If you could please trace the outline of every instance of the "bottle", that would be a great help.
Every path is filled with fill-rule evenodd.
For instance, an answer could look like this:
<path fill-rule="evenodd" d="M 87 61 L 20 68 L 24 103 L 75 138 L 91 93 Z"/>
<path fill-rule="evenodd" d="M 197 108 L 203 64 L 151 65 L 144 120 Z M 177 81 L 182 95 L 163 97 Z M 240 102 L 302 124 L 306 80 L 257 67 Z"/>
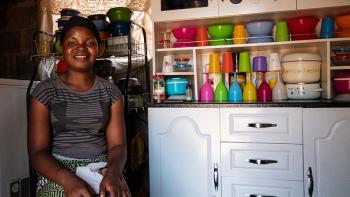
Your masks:
<path fill-rule="evenodd" d="M 237 78 L 237 72 L 234 72 L 234 80 L 231 86 L 230 85 L 229 94 L 229 101 L 237 102 L 241 102 L 242 100 L 242 91 L 238 83 Z"/>
<path fill-rule="evenodd" d="M 153 98 L 154 102 L 159 103 L 165 102 L 164 101 L 166 96 L 165 95 L 165 86 L 164 75 L 160 74 L 156 74 L 152 76 L 153 80 Z"/>
<path fill-rule="evenodd" d="M 186 93 L 185 96 L 186 94 L 185 100 L 188 101 L 192 101 L 192 86 L 190 81 L 186 88 Z"/>
<path fill-rule="evenodd" d="M 287 91 L 285 86 L 283 82 L 282 81 L 281 77 L 281 73 L 279 70 L 277 77 L 277 81 L 272 91 L 272 97 L 273 101 L 276 101 L 283 100 L 287 99 Z"/>
<path fill-rule="evenodd" d="M 263 79 L 258 89 L 257 94 L 257 99 L 258 101 L 267 102 L 271 102 L 272 100 L 272 91 L 267 82 L 264 76 L 264 73 L 263 75 Z"/>
<path fill-rule="evenodd" d="M 255 102 L 257 99 L 257 93 L 255 88 L 251 80 L 251 73 L 246 73 L 246 84 L 243 90 L 243 101 L 248 102 Z"/>
<path fill-rule="evenodd" d="M 200 91 L 200 101 L 206 101 L 204 102 L 213 101 L 214 95 L 214 91 L 210 83 L 209 79 L 209 75 L 210 74 L 206 73 L 206 81 L 204 85 L 202 87 Z"/>
<path fill-rule="evenodd" d="M 227 101 L 228 99 L 228 92 L 225 85 L 222 80 L 222 76 L 220 73 L 220 80 L 216 88 L 215 89 L 215 101 L 219 101 L 219 102 L 223 101 Z"/>

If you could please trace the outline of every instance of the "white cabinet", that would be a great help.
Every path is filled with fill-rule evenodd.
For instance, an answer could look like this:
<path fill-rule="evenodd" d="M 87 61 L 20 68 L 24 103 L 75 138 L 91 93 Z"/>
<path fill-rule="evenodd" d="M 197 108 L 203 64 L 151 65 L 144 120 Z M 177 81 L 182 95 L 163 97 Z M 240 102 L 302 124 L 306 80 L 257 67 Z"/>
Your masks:
<path fill-rule="evenodd" d="M 218 16 L 218 0 L 203 0 L 200 2 L 206 2 L 206 6 L 205 4 L 204 7 L 182 8 L 171 10 L 165 10 L 162 6 L 162 2 L 165 0 L 152 0 L 151 2 L 150 0 L 151 6 L 151 17 L 152 21 L 169 21 L 186 19 L 193 18 L 198 18 L 211 17 Z M 171 2 L 175 3 L 177 1 L 171 0 L 166 1 L 164 2 Z M 191 1 L 186 1 L 189 2 Z"/>
<path fill-rule="evenodd" d="M 350 5 L 350 1 L 348 0 L 297 0 L 297 9 L 309 9 L 316 8 L 331 7 L 344 6 L 348 6 Z"/>
<path fill-rule="evenodd" d="M 296 0 L 243 0 L 240 2 L 235 4 L 230 0 L 220 0 L 219 3 L 219 15 L 221 16 L 232 15 L 244 14 L 263 13 L 279 11 L 296 10 Z"/>
<path fill-rule="evenodd" d="M 258 196 L 288 196 L 299 197 L 303 195 L 303 165 L 302 142 L 302 108 L 243 108 L 220 108 L 221 142 L 221 156 L 222 196 L 233 197 Z"/>
<path fill-rule="evenodd" d="M 221 195 L 221 184 L 219 179 L 220 157 L 220 141 L 219 108 L 149 108 L 149 113 L 148 117 L 149 121 L 149 154 L 150 176 L 150 195 L 153 197 L 196 197 L 215 196 L 217 197 Z"/>
<path fill-rule="evenodd" d="M 309 191 L 313 197 L 336 197 L 349 196 L 350 192 L 350 158 L 349 154 L 350 146 L 350 108 L 313 108 L 311 109 L 304 109 L 303 112 L 304 158 L 304 172 L 305 196 L 309 196 Z"/>

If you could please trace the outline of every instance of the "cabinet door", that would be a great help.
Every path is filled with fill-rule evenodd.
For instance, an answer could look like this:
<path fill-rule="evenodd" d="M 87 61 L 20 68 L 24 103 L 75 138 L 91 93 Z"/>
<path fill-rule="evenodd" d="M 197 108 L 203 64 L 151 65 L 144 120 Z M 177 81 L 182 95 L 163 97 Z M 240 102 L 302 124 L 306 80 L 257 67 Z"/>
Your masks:
<path fill-rule="evenodd" d="M 349 154 L 350 146 L 350 108 L 327 108 L 315 109 L 303 109 L 303 126 L 304 148 L 304 170 L 305 196 L 309 196 L 308 192 L 313 193 L 312 197 L 334 197 L 349 196 L 350 192 L 350 169 L 350 158 Z M 310 186 L 310 180 L 313 185 L 313 192 Z"/>
<path fill-rule="evenodd" d="M 348 0 L 297 0 L 297 9 L 308 9 L 315 8 L 332 7 L 343 6 L 350 5 L 350 1 Z"/>
<path fill-rule="evenodd" d="M 150 176 L 150 193 L 152 197 L 193 197 L 220 196 L 219 188 L 222 186 L 218 182 L 218 174 L 220 165 L 219 112 L 219 108 L 149 108 L 149 154 Z"/>
<path fill-rule="evenodd" d="M 219 3 L 219 16 L 232 15 L 244 14 L 261 13 L 291 10 L 296 10 L 296 0 L 245 0 L 239 1 L 241 0 L 220 0 Z"/>
<path fill-rule="evenodd" d="M 151 15 L 152 21 L 171 21 L 176 20 L 200 18 L 218 16 L 218 0 L 200 0 L 196 1 L 176 0 L 151 0 Z"/>

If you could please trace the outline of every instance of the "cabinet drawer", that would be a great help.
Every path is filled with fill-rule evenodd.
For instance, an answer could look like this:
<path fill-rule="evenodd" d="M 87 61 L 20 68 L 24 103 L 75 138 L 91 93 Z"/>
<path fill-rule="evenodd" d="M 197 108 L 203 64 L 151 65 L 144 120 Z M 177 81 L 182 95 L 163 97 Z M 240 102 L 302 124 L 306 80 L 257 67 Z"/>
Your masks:
<path fill-rule="evenodd" d="M 221 126 L 221 141 L 234 142 L 256 142 L 279 143 L 289 143 L 302 144 L 302 108 L 220 108 Z"/>
<path fill-rule="evenodd" d="M 264 144 L 242 143 L 221 143 L 221 160 L 222 176 L 228 176 L 252 178 L 294 180 L 303 180 L 302 145 L 278 144 Z"/>
<path fill-rule="evenodd" d="M 287 181 L 277 180 L 255 179 L 244 178 L 228 177 L 222 177 L 222 197 L 264 197 L 303 197 L 303 182 L 299 181 Z"/>

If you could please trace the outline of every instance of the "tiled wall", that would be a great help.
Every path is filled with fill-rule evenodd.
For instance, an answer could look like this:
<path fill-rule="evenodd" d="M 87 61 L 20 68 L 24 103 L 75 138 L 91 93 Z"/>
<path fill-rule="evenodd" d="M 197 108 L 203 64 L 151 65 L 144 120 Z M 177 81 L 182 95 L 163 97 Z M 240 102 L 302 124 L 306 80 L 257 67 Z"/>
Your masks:
<path fill-rule="evenodd" d="M 21 79 L 30 79 L 33 70 L 33 66 L 30 58 L 32 51 L 32 38 L 34 33 L 37 29 L 38 23 L 38 4 L 39 0 L 0 0 L 0 20 L 1 18 L 0 27 L 0 78 Z"/>

